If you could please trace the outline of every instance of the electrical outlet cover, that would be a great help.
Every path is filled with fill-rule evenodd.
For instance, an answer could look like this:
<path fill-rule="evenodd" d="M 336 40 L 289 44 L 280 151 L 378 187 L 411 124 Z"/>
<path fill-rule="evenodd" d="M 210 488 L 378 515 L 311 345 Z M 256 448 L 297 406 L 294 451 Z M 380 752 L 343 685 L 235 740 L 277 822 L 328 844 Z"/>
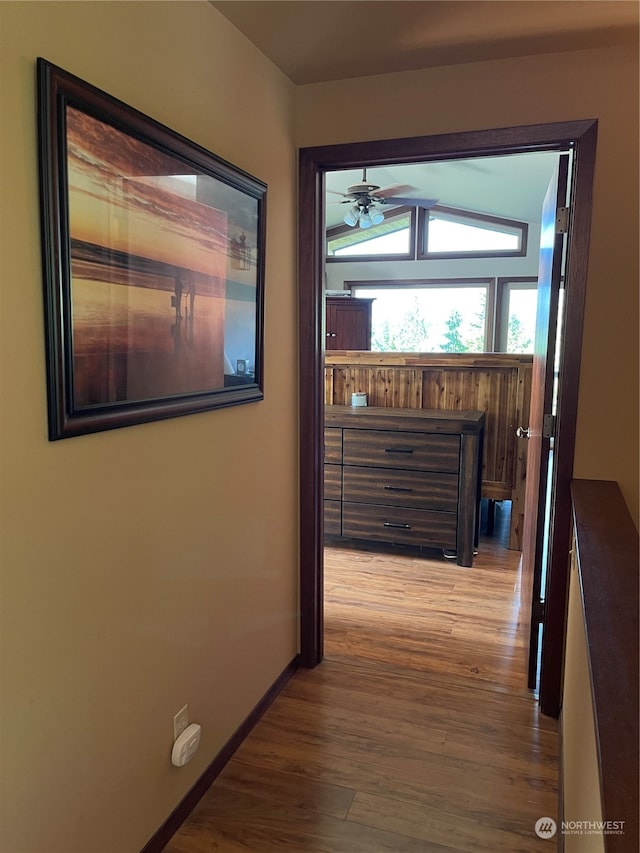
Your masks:
<path fill-rule="evenodd" d="M 188 705 L 186 705 L 173 717 L 173 725 L 174 741 L 178 738 L 183 731 L 189 726 Z"/>

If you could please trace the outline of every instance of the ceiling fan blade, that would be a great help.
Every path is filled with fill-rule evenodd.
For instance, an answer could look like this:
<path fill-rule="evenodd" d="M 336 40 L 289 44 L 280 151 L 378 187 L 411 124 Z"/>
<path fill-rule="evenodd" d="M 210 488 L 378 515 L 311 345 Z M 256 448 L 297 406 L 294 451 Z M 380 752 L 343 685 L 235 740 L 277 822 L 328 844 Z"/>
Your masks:
<path fill-rule="evenodd" d="M 330 190 L 332 189 L 328 189 L 326 190 L 327 194 L 332 194 L 341 196 L 345 198 L 349 198 L 343 193 L 338 191 Z"/>
<path fill-rule="evenodd" d="M 417 188 L 412 186 L 395 184 L 378 190 L 373 193 L 372 194 L 378 197 L 385 198 L 391 196 L 402 195 L 416 190 Z"/>
<path fill-rule="evenodd" d="M 425 199 L 410 197 L 403 197 L 394 196 L 385 198 L 385 204 L 396 205 L 416 206 L 427 209 L 433 207 L 438 203 L 439 199 Z"/>

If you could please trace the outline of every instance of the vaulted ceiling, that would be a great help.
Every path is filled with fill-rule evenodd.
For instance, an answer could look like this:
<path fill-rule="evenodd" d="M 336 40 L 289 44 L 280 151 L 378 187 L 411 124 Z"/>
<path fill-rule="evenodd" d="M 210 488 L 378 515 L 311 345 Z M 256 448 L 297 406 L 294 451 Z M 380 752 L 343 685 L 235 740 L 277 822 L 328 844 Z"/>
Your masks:
<path fill-rule="evenodd" d="M 395 165 L 367 169 L 367 179 L 383 188 L 397 184 L 407 185 L 415 189 L 403 194 L 420 198 L 436 198 L 440 204 L 522 221 L 539 222 L 545 192 L 558 157 L 553 151 L 526 154 L 443 161 L 419 164 Z M 350 205 L 341 203 L 343 199 L 334 193 L 343 193 L 348 186 L 362 180 L 362 169 L 327 173 L 326 221 L 328 227 L 341 222 Z"/>
<path fill-rule="evenodd" d="M 213 5 L 263 52 L 297 85 L 437 66 L 606 46 L 638 41 L 638 0 L 492 0 L 320 0 L 209 0 Z"/>

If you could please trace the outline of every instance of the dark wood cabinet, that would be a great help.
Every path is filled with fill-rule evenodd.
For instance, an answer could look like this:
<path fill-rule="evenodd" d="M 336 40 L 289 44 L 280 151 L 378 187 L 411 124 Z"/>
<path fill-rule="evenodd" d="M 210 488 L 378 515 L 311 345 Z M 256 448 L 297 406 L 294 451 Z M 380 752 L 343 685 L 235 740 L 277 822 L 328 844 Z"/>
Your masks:
<path fill-rule="evenodd" d="M 371 350 L 371 315 L 373 299 L 364 299 L 345 297 L 326 297 L 326 350 Z"/>
<path fill-rule="evenodd" d="M 462 412 L 369 407 L 329 406 L 325 412 L 325 533 L 329 536 L 441 548 L 455 552 L 458 565 L 471 566 L 478 530 L 484 413 L 475 411 Z"/>

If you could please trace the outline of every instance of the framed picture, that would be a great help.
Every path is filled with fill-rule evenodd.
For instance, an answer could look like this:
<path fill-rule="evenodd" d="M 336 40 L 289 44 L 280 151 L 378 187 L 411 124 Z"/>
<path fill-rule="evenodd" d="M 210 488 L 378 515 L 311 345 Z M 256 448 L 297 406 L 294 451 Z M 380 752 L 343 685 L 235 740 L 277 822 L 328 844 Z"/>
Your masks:
<path fill-rule="evenodd" d="M 38 62 L 40 186 L 50 440 L 261 400 L 263 396 L 263 316 L 266 184 L 125 104 L 41 58 Z"/>

